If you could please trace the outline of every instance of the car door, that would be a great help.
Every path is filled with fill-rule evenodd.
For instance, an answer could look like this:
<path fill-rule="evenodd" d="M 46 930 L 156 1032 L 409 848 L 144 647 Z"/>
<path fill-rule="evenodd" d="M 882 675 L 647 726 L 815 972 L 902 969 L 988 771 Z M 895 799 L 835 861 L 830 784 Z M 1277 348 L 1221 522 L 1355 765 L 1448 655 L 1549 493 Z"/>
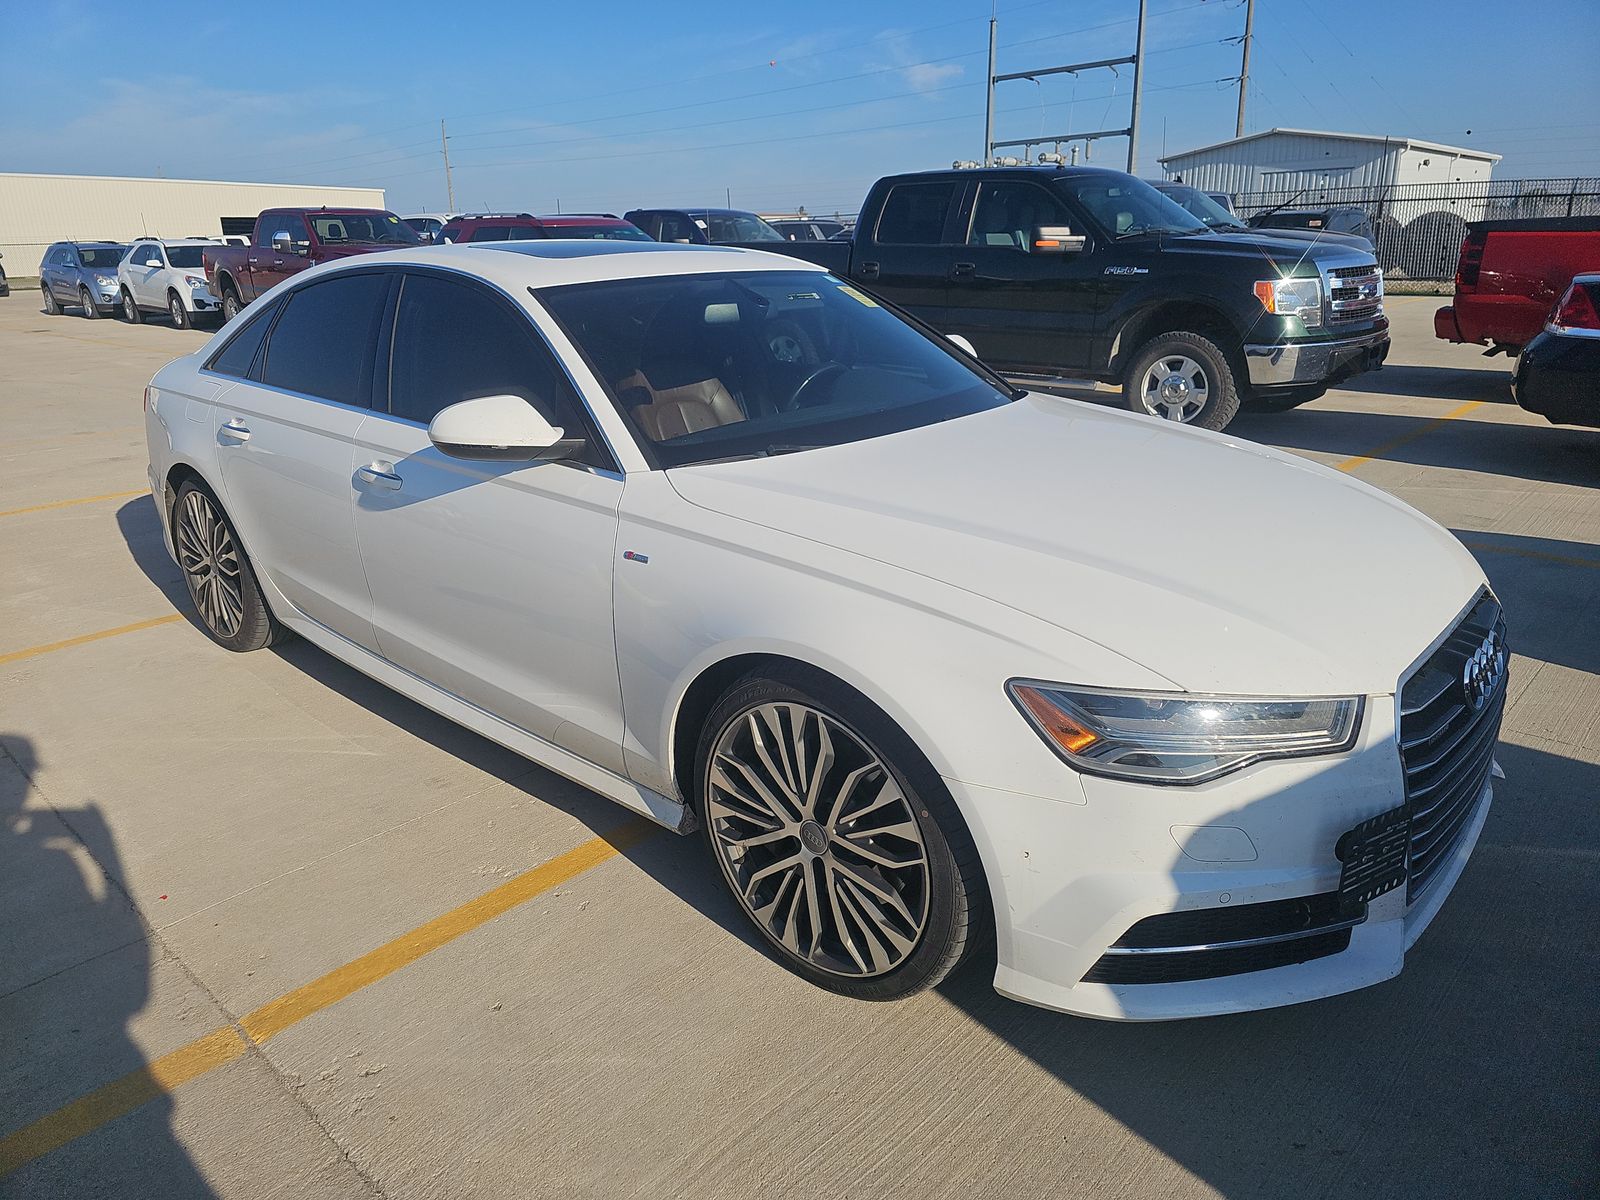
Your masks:
<path fill-rule="evenodd" d="M 127 275 L 130 289 L 137 304 L 145 307 L 166 306 L 162 283 L 165 264 L 164 255 L 158 244 L 153 242 L 139 242 L 132 248 L 127 260 Z M 152 260 L 159 265 L 153 267 L 148 265 Z"/>
<path fill-rule="evenodd" d="M 1087 368 L 1091 362 L 1097 325 L 1105 291 L 1087 249 L 1071 253 L 1033 253 L 1032 232 L 1038 226 L 1065 226 L 1086 234 L 1083 221 L 1075 218 L 1063 199 L 1042 184 L 1020 179 L 980 180 L 961 252 L 952 266 L 948 311 L 940 330 L 968 338 L 985 362 L 1008 368 L 1058 370 Z"/>
<path fill-rule="evenodd" d="M 502 293 L 464 276 L 408 270 L 395 307 L 387 412 L 375 412 L 361 428 L 355 517 L 380 652 L 394 664 L 510 723 L 610 770 L 622 773 L 622 713 L 612 620 L 612 577 L 622 480 L 567 374 L 523 311 Z M 465 399 L 506 394 L 522 396 L 554 424 L 588 442 L 581 462 L 470 461 L 445 455 L 430 443 L 426 425 L 441 409 Z"/>
<path fill-rule="evenodd" d="M 52 291 L 58 301 L 65 304 L 76 303 L 78 296 L 80 261 L 76 247 L 69 245 L 60 248 L 57 253 L 57 261 L 50 280 Z"/>
<path fill-rule="evenodd" d="M 858 240 L 851 262 L 851 277 L 901 306 L 942 332 L 946 332 L 946 309 L 950 303 L 950 275 L 957 257 L 956 229 L 966 183 L 959 179 L 896 182 L 886 192 L 874 230 L 866 241 Z"/>
<path fill-rule="evenodd" d="M 295 290 L 273 305 L 271 331 L 248 379 L 220 396 L 212 412 L 226 504 L 255 565 L 301 613 L 343 637 L 372 650 L 375 646 L 370 619 L 370 598 L 357 550 L 354 517 L 355 434 L 368 413 L 377 337 L 390 290 L 391 275 L 377 270 L 336 274 Z"/>

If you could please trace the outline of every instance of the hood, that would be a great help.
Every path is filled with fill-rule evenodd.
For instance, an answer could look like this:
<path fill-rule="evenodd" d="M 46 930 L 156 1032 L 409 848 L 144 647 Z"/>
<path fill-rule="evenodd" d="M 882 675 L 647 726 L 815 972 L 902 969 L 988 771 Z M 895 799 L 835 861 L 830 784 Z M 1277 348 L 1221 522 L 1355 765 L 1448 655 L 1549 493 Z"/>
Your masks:
<path fill-rule="evenodd" d="M 1328 263 L 1332 265 L 1349 265 L 1372 257 L 1370 250 L 1345 243 L 1343 235 L 1329 235 L 1321 238 L 1279 237 L 1279 231 L 1252 230 L 1236 232 L 1218 230 L 1203 234 L 1165 237 L 1160 247 L 1164 254 L 1170 254 L 1268 261 L 1280 267 L 1289 268 L 1301 263 Z"/>
<path fill-rule="evenodd" d="M 1401 676 L 1472 599 L 1485 580 L 1476 562 L 1447 531 L 1383 492 L 1308 461 L 1234 439 L 1089 404 L 1035 395 L 999 409 L 864 442 L 768 458 L 673 469 L 667 479 L 689 503 L 931 577 L 1090 639 L 1191 691 L 1267 695 L 1378 694 L 1392 692 Z"/>
<path fill-rule="evenodd" d="M 1318 229 L 1273 229 L 1259 232 L 1268 234 L 1274 240 L 1302 243 L 1317 243 L 1339 248 L 1352 249 L 1365 254 L 1372 254 L 1374 250 L 1372 242 L 1366 236 Z M 1254 235 L 1258 232 L 1252 230 L 1250 234 Z"/>

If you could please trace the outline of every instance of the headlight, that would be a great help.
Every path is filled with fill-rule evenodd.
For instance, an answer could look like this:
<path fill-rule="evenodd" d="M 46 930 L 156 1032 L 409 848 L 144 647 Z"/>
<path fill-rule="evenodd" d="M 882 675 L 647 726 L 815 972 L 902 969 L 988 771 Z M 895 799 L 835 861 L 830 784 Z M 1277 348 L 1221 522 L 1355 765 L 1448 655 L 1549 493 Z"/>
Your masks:
<path fill-rule="evenodd" d="M 1015 680 L 1007 686 L 1014 701 L 1048 743 L 1073 766 L 1088 773 L 1155 784 L 1196 784 L 1235 771 L 1262 759 L 1309 756 L 1348 749 L 1353 745 L 1362 709 L 1362 698 L 1284 699 L 1198 696 L 1180 693 L 1114 692 Z"/>
<path fill-rule="evenodd" d="M 1319 327 L 1321 323 L 1321 303 L 1320 280 L 1316 278 L 1288 278 L 1258 281 L 1254 285 L 1255 295 L 1267 312 L 1279 315 L 1299 317 L 1306 327 Z"/>
<path fill-rule="evenodd" d="M 207 281 L 203 278 L 190 275 L 185 277 L 185 283 L 191 287 L 202 287 L 207 285 Z"/>
<path fill-rule="evenodd" d="M 98 285 L 104 289 L 115 289 L 117 286 L 117 280 L 114 276 L 98 275 L 95 278 Z"/>

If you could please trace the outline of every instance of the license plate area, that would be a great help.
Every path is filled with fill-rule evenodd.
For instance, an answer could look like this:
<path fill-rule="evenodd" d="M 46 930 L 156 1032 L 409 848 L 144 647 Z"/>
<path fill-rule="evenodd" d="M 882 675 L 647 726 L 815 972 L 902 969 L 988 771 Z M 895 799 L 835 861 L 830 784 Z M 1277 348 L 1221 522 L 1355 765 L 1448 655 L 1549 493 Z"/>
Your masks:
<path fill-rule="evenodd" d="M 1407 857 L 1409 841 L 1409 812 L 1404 806 L 1380 814 L 1361 823 L 1341 835 L 1334 850 L 1342 865 L 1339 890 L 1341 905 L 1346 910 L 1358 909 L 1379 896 L 1404 884 L 1407 878 Z"/>

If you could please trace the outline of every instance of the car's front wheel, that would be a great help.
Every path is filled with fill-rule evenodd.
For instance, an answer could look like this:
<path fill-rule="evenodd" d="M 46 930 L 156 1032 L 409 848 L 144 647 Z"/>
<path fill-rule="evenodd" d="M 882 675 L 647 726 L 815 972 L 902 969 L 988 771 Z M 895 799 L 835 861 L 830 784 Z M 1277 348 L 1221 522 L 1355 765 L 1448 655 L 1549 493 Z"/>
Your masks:
<path fill-rule="evenodd" d="M 193 324 L 189 313 L 176 291 L 169 291 L 168 300 L 169 315 L 174 326 L 179 329 L 189 329 Z"/>
<path fill-rule="evenodd" d="M 1211 430 L 1223 430 L 1238 412 L 1240 402 L 1233 370 L 1224 351 L 1206 336 L 1185 331 L 1161 334 L 1138 349 L 1130 361 L 1124 376 L 1124 399 L 1130 410 Z"/>
<path fill-rule="evenodd" d="M 707 844 L 736 902 L 785 967 L 826 989 L 861 999 L 894 1000 L 935 985 L 951 971 L 987 926 L 987 892 L 972 840 L 937 774 L 898 727 L 855 693 L 821 674 L 798 668 L 745 677 L 716 704 L 703 729 L 696 758 L 696 800 Z"/>
<path fill-rule="evenodd" d="M 80 305 L 83 310 L 83 316 L 90 320 L 98 319 L 101 315 L 89 291 L 85 288 L 80 288 Z"/>
<path fill-rule="evenodd" d="M 260 649 L 282 639 L 286 632 L 267 609 L 251 564 L 228 517 L 210 491 L 193 478 L 181 484 L 173 509 L 173 539 L 188 590 L 206 632 L 219 644 L 232 651 L 245 652 Z"/>

